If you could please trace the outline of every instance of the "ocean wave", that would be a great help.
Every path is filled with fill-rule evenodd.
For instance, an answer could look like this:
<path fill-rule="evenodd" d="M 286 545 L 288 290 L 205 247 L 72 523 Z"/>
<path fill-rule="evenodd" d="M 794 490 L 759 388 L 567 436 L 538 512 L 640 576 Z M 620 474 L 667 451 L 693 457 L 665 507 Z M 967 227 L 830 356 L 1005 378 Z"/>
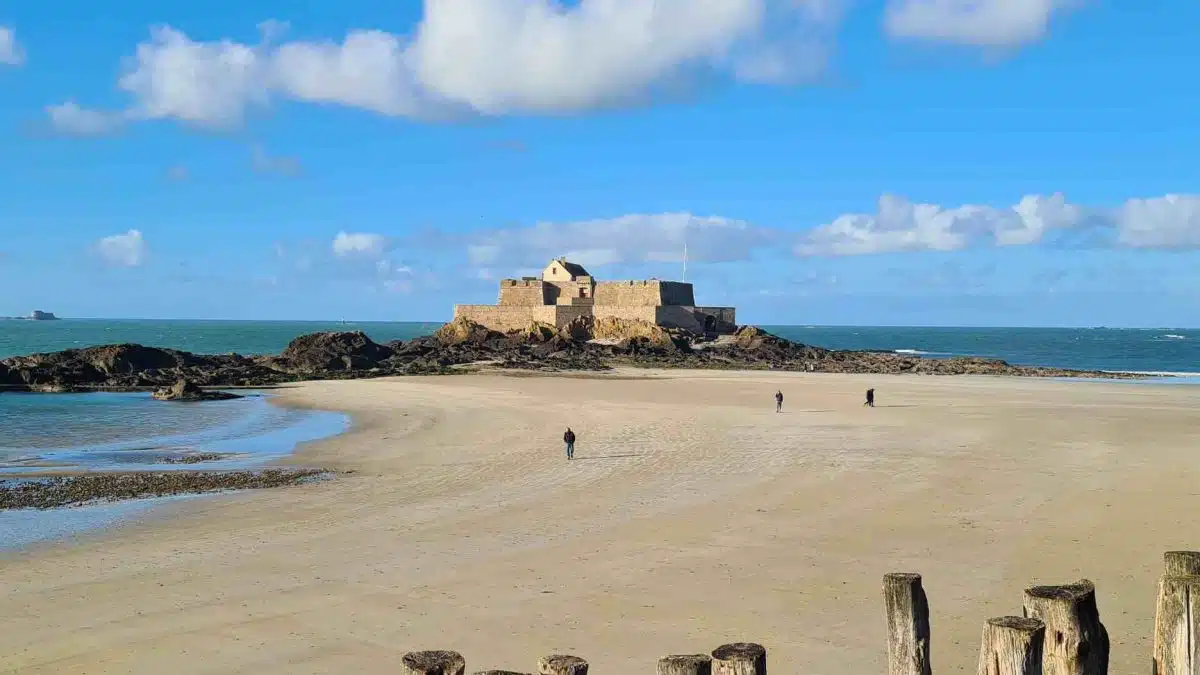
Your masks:
<path fill-rule="evenodd" d="M 1125 370 L 1101 370 L 1100 372 L 1112 374 L 1135 375 L 1159 377 L 1175 377 L 1200 378 L 1200 372 L 1182 371 L 1147 371 Z"/>
<path fill-rule="evenodd" d="M 946 356 L 952 354 L 948 352 L 926 351 L 914 349 L 894 349 L 893 353 L 904 355 L 929 356 Z"/>
<path fill-rule="evenodd" d="M 1165 334 L 1161 336 L 1167 339 L 1180 340 L 1184 340 L 1188 338 L 1183 335 L 1175 334 Z"/>

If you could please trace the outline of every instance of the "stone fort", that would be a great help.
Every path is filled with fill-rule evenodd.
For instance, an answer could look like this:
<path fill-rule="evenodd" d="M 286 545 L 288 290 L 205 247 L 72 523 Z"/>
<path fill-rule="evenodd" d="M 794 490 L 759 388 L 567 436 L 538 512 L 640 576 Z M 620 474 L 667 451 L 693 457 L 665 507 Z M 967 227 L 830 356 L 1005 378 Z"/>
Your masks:
<path fill-rule="evenodd" d="M 548 264 L 539 277 L 500 280 L 498 305 L 455 305 L 455 318 L 466 318 L 493 330 L 505 332 L 523 329 L 536 322 L 562 328 L 579 317 L 608 318 L 645 321 L 662 327 L 683 329 L 698 333 L 729 333 L 736 328 L 735 307 L 698 307 L 695 303 L 693 287 L 690 283 L 656 280 L 598 281 L 580 265 L 559 257 Z"/>

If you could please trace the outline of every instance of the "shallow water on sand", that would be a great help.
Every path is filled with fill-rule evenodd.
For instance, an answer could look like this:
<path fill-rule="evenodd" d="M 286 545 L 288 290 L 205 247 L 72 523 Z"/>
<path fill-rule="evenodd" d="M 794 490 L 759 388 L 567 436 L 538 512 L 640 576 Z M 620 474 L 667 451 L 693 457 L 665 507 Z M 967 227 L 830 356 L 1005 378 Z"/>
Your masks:
<path fill-rule="evenodd" d="M 343 433 L 349 426 L 349 418 L 341 413 L 290 409 L 271 404 L 268 396 L 256 392 L 237 400 L 190 403 L 154 401 L 148 393 L 37 394 L 5 393 L 0 395 L 0 481 L 37 473 L 68 471 L 114 471 L 231 470 L 261 467 L 289 456 L 299 444 Z M 150 515 L 168 503 L 195 496 L 180 496 L 44 510 L 25 509 L 0 511 L 0 551 L 11 551 L 39 542 L 64 539 Z M 178 464 L 181 457 L 220 454 L 220 460 Z"/>
<path fill-rule="evenodd" d="M 148 393 L 40 394 L 0 393 L 0 474 L 28 473 L 41 471 L 227 469 L 254 467 L 289 455 L 297 444 L 341 433 L 348 425 L 347 417 L 338 413 L 290 409 L 270 404 L 268 397 L 254 392 L 241 399 L 195 403 L 164 402 L 153 400 Z M 228 456 L 220 461 L 182 464 L 167 461 L 201 453 L 217 453 Z"/>

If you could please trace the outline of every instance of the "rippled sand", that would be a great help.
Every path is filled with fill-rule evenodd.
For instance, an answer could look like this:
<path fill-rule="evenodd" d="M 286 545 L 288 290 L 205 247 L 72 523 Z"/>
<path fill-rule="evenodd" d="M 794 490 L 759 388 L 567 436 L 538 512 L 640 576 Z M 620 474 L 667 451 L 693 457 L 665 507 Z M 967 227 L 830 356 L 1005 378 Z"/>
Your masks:
<path fill-rule="evenodd" d="M 764 642 L 776 671 L 817 674 L 883 672 L 885 645 L 879 579 L 887 571 L 922 571 L 933 611 L 933 657 L 936 673 L 973 672 L 981 627 L 986 617 L 1019 612 L 1023 586 L 1092 578 L 1113 640 L 1113 672 L 1139 672 L 1147 666 L 1157 577 L 1164 549 L 1200 548 L 1200 388 L 1008 379 L 823 376 L 759 373 L 641 373 L 627 378 L 464 376 L 305 384 L 285 394 L 298 405 L 351 411 L 359 425 L 348 435 L 310 445 L 296 461 L 356 472 L 332 482 L 190 502 L 170 518 L 109 532 L 84 544 L 44 548 L 0 559 L 0 668 L 24 673 L 395 673 L 406 649 L 447 648 L 463 651 L 470 672 L 495 667 L 531 671 L 539 654 L 561 651 L 585 655 L 598 673 L 649 672 L 661 654 L 702 651 L 735 639 Z M 578 433 L 577 461 L 566 463 L 559 439 L 568 422 Z M 862 390 L 877 387 L 879 408 L 861 408 Z M 785 413 L 774 414 L 773 392 L 786 393 Z"/>

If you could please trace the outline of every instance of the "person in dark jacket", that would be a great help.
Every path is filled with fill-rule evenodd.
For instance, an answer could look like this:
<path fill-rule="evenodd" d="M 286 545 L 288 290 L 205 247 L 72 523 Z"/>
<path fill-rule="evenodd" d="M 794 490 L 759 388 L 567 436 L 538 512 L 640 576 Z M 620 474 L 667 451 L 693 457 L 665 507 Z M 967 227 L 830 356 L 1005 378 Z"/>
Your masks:
<path fill-rule="evenodd" d="M 866 390 L 866 399 L 863 406 L 875 407 L 875 390 L 873 388 Z"/>
<path fill-rule="evenodd" d="M 565 445 L 567 459 L 569 460 L 573 459 L 574 451 L 574 445 L 576 438 L 575 433 L 568 427 L 563 436 L 563 440 Z"/>
<path fill-rule="evenodd" d="M 775 395 L 776 407 L 776 413 L 781 412 L 784 397 L 781 391 L 777 391 Z"/>

